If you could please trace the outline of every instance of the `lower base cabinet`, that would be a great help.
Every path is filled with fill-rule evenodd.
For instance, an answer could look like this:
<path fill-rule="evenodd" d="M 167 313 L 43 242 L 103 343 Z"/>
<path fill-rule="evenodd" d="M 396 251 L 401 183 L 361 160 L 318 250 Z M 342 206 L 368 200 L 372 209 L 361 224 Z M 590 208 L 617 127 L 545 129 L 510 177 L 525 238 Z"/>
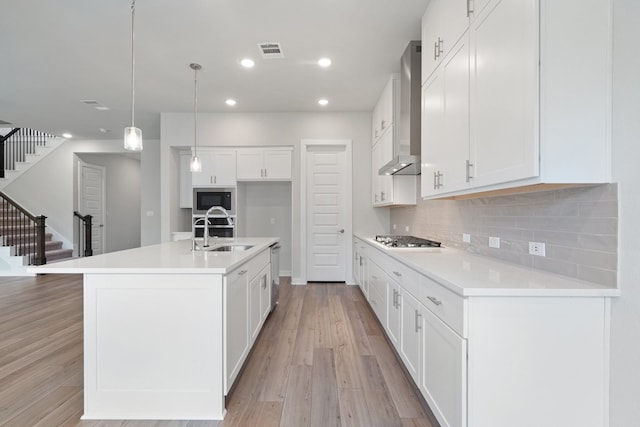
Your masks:
<path fill-rule="evenodd" d="M 442 427 L 490 427 L 537 426 L 564 427 L 568 426 L 601 427 L 608 425 L 608 373 L 610 298 L 591 294 L 555 295 L 517 296 L 513 295 L 500 296 L 491 291 L 486 295 L 461 296 L 390 256 L 381 250 L 365 243 L 366 249 L 354 247 L 359 252 L 358 261 L 363 258 L 367 266 L 365 277 L 360 274 L 360 282 L 368 281 L 367 300 L 408 371 Z"/>
<path fill-rule="evenodd" d="M 423 311 L 424 315 L 422 342 L 422 373 L 419 386 L 427 402 L 439 421 L 442 427 L 466 426 L 466 399 L 467 391 L 466 387 L 467 375 L 467 341 L 454 332 L 429 310 L 424 307 Z"/>
<path fill-rule="evenodd" d="M 270 251 L 266 250 L 228 274 L 224 278 L 224 317 L 226 321 L 223 338 L 225 347 L 224 362 L 224 385 L 225 395 L 228 393 L 243 365 L 255 340 L 258 335 L 265 320 L 270 311 Z"/>

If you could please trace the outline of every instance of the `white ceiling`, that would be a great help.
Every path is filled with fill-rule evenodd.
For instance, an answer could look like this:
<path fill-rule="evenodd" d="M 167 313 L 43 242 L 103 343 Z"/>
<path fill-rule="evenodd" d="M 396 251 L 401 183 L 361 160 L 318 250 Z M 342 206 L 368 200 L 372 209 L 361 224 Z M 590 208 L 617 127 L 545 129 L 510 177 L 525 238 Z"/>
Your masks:
<path fill-rule="evenodd" d="M 193 112 L 193 71 L 188 67 L 191 62 L 201 63 L 203 69 L 198 74 L 199 112 L 371 111 L 390 73 L 399 71 L 399 59 L 409 41 L 420 38 L 420 20 L 429 0 L 136 0 L 136 126 L 142 128 L 145 139 L 157 139 L 160 135 L 160 112 Z M 0 120 L 12 123 L 13 127 L 29 127 L 59 135 L 69 131 L 78 139 L 121 139 L 124 126 L 130 126 L 131 0 L 3 1 L 0 35 Z M 285 59 L 262 59 L 257 45 L 261 42 L 281 42 Z M 322 56 L 329 56 L 334 61 L 330 69 L 321 69 L 315 62 Z M 84 104 L 80 100 L 96 100 L 111 109 L 103 112 Z M 253 57 L 257 66 L 248 70 L 239 66 L 242 57 Z M 227 97 L 235 98 L 238 103 L 233 109 L 223 104 Z M 322 96 L 331 102 L 326 108 L 316 103 Z M 101 133 L 99 128 L 109 129 L 110 133 Z"/>

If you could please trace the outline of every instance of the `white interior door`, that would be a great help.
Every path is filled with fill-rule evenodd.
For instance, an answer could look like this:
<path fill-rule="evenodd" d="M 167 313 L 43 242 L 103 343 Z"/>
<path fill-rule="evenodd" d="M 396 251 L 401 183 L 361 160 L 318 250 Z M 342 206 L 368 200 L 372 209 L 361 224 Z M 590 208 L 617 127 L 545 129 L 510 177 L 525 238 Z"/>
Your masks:
<path fill-rule="evenodd" d="M 92 215 L 92 245 L 93 255 L 101 254 L 105 252 L 105 241 L 104 237 L 105 229 L 105 171 L 104 167 L 80 162 L 80 182 L 79 189 L 80 199 L 78 204 L 81 215 Z"/>
<path fill-rule="evenodd" d="M 350 240 L 350 193 L 346 146 L 336 145 L 331 146 L 317 145 L 308 145 L 306 153 L 306 228 L 307 280 L 327 282 L 333 281 L 342 282 L 346 281 L 347 263 L 347 245 Z"/>

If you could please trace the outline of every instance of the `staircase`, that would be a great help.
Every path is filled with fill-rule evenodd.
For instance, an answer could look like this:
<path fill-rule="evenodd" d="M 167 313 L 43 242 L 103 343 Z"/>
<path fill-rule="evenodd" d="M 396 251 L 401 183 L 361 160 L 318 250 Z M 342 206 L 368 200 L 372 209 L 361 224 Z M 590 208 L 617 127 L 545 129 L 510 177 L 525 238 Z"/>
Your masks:
<path fill-rule="evenodd" d="M 38 264 L 36 250 L 36 232 L 26 220 L 21 212 L 9 203 L 2 201 L 0 205 L 0 244 L 0 276 L 17 276 L 34 275 L 26 272 L 26 266 Z M 62 248 L 64 242 L 53 240 L 53 234 L 46 232 L 44 236 L 44 256 L 47 263 L 72 257 L 73 250 Z"/>
<path fill-rule="evenodd" d="M 4 189 L 11 182 L 63 143 L 65 139 L 30 129 L 22 129 L 0 128 L 0 190 Z"/>

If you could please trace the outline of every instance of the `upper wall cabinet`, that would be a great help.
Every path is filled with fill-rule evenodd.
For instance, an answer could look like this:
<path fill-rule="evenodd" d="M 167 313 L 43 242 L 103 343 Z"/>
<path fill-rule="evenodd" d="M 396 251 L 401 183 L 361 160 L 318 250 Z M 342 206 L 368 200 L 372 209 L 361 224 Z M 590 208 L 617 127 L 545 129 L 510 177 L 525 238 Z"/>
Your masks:
<path fill-rule="evenodd" d="M 373 130 L 372 137 L 372 203 L 374 207 L 401 205 L 416 205 L 416 192 L 417 178 L 413 176 L 396 176 L 379 175 L 379 169 L 394 158 L 398 153 L 395 152 L 395 144 L 398 137 L 398 126 L 400 102 L 400 83 L 398 74 L 393 74 L 381 94 L 373 113 L 372 126 Z"/>
<path fill-rule="evenodd" d="M 399 74 L 393 74 L 390 78 L 379 98 L 372 115 L 372 143 L 375 144 L 386 132 L 395 130 L 393 128 L 395 120 L 399 115 L 400 100 Z M 388 161 L 392 159 L 390 157 Z"/>
<path fill-rule="evenodd" d="M 611 180 L 610 118 L 611 38 L 611 0 L 564 1 L 542 0 L 509 1 L 505 0 L 470 1 L 470 23 L 450 49 L 445 49 L 433 72 L 424 72 L 426 54 L 423 55 L 422 148 L 422 197 L 433 198 L 548 184 L 603 183 Z M 422 21 L 428 27 L 430 22 L 447 22 L 445 11 L 437 7 L 441 0 L 432 0 Z M 574 10 L 581 10 L 580 20 L 573 19 Z M 423 34 L 429 34 L 430 28 L 423 28 Z M 429 40 L 423 40 L 423 46 L 428 46 Z"/>
<path fill-rule="evenodd" d="M 202 171 L 192 173 L 192 184 L 194 187 L 199 186 L 236 186 L 236 150 L 222 149 L 198 148 L 197 153 L 202 165 Z"/>
<path fill-rule="evenodd" d="M 292 172 L 292 150 L 288 148 L 275 148 L 265 149 L 257 148 L 255 149 L 238 149 L 237 156 L 237 179 L 240 181 L 262 181 L 266 180 L 281 181 L 286 181 L 291 180 Z"/>

